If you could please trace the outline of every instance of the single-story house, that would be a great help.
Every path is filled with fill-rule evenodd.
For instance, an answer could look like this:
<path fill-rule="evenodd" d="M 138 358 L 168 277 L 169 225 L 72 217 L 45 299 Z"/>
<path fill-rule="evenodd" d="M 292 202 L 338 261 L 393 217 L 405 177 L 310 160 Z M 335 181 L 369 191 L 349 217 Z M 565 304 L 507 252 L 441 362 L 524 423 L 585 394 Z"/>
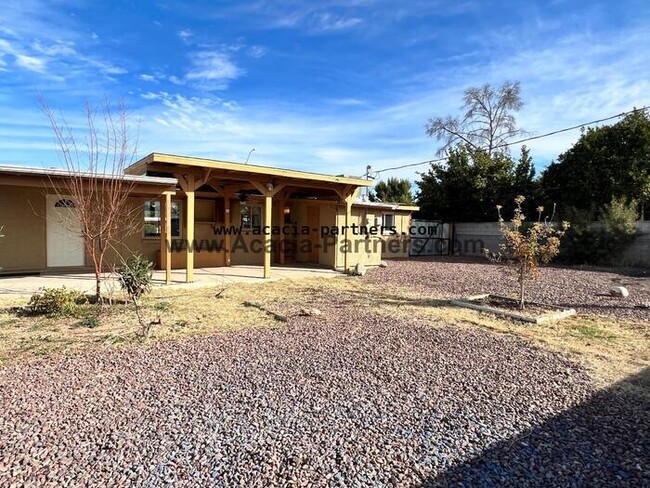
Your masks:
<path fill-rule="evenodd" d="M 167 280 L 171 280 L 171 269 L 186 268 L 186 281 L 192 281 L 195 267 L 205 268 L 243 264 L 264 265 L 264 277 L 270 276 L 271 263 L 307 263 L 348 271 L 360 263 L 370 266 L 379 264 L 382 259 L 408 256 L 408 238 L 411 215 L 418 207 L 396 204 L 367 202 L 359 198 L 360 190 L 372 184 L 365 179 L 198 158 L 152 153 L 128 167 L 120 177 L 129 183 L 128 212 L 136 216 L 137 226 L 125 226 L 107 254 L 107 266 L 120 263 L 131 254 L 140 253 L 167 271 Z M 110 179 L 116 176 L 51 169 L 0 165 L 0 226 L 4 237 L 0 238 L 0 274 L 62 272 L 89 269 L 91 264 L 79 227 L 74 199 L 63 192 L 71 178 Z"/>

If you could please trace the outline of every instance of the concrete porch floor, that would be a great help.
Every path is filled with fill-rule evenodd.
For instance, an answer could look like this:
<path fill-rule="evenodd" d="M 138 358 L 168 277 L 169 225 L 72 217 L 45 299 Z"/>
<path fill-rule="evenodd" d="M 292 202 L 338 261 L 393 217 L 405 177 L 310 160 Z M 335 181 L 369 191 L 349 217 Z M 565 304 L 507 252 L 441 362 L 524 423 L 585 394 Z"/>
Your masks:
<path fill-rule="evenodd" d="M 177 287 L 218 286 L 235 283 L 261 283 L 286 279 L 295 279 L 315 277 L 332 277 L 341 276 L 341 273 L 330 269 L 306 265 L 299 266 L 275 265 L 271 267 L 271 278 L 263 279 L 263 266 L 249 265 L 238 265 L 229 267 L 196 268 L 194 274 L 195 279 L 193 283 L 185 283 L 185 269 L 177 269 L 172 271 L 172 286 Z M 31 295 L 42 287 L 53 288 L 63 286 L 86 293 L 93 293 L 95 286 L 94 273 L 71 273 L 49 274 L 44 275 L 0 277 L 0 295 Z M 103 282 L 103 291 L 107 292 L 119 289 L 119 285 L 115 277 L 107 277 Z M 153 276 L 154 286 L 165 286 L 165 270 L 155 270 Z"/>

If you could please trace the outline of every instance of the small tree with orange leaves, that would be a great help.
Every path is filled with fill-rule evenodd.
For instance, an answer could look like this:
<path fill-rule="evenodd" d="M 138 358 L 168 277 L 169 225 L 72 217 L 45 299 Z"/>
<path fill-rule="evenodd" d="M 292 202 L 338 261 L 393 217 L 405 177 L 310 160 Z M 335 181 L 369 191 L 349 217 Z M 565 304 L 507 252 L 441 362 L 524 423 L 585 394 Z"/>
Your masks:
<path fill-rule="evenodd" d="M 526 198 L 518 195 L 515 199 L 515 206 L 514 215 L 509 224 L 505 222 L 501 215 L 502 205 L 497 205 L 500 229 L 505 242 L 500 245 L 500 251 L 496 253 L 484 248 L 487 258 L 493 262 L 506 264 L 514 270 L 519 287 L 519 309 L 525 309 L 525 290 L 527 280 L 537 278 L 540 265 L 547 264 L 559 254 L 560 242 L 569 226 L 569 222 L 562 222 L 559 227 L 555 226 L 547 218 L 542 221 L 543 207 L 537 207 L 538 217 L 537 222 L 527 223 L 521 206 Z"/>

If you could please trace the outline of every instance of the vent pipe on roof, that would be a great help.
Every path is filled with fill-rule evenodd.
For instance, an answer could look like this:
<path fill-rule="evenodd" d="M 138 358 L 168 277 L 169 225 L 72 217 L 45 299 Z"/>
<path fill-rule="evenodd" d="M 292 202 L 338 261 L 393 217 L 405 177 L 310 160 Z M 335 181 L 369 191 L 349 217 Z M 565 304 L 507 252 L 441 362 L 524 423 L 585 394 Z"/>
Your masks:
<path fill-rule="evenodd" d="M 255 151 L 255 148 L 252 148 L 249 152 L 246 159 L 244 164 L 248 164 L 251 154 Z"/>

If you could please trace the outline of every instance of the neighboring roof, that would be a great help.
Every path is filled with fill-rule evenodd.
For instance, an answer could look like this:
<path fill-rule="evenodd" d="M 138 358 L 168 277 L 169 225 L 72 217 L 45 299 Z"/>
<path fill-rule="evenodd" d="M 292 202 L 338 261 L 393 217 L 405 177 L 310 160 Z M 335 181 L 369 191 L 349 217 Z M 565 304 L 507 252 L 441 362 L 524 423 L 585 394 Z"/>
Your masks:
<path fill-rule="evenodd" d="M 193 157 L 182 156 L 159 153 L 152 153 L 125 169 L 128 174 L 145 174 L 147 170 L 147 165 L 158 163 L 198 167 L 209 169 L 216 169 L 231 172 L 235 172 L 313 181 L 359 186 L 372 186 L 372 182 L 361 178 L 342 176 L 335 176 L 317 173 L 264 166 Z"/>
<path fill-rule="evenodd" d="M 64 177 L 79 176 L 87 178 L 93 178 L 106 179 L 113 178 L 117 175 L 111 174 L 107 174 L 87 172 L 78 172 L 55 168 L 42 168 L 4 165 L 0 165 L 0 174 L 6 174 L 49 177 Z M 149 176 L 124 174 L 119 176 L 125 181 L 144 184 L 161 185 L 177 185 L 177 179 L 166 177 L 153 177 Z"/>
<path fill-rule="evenodd" d="M 412 212 L 419 211 L 420 207 L 419 206 L 400 204 L 402 203 L 378 202 L 374 202 L 366 201 L 359 199 L 353 203 L 353 206 L 360 206 L 364 207 L 381 209 L 385 210 L 402 211 L 407 211 Z"/>

